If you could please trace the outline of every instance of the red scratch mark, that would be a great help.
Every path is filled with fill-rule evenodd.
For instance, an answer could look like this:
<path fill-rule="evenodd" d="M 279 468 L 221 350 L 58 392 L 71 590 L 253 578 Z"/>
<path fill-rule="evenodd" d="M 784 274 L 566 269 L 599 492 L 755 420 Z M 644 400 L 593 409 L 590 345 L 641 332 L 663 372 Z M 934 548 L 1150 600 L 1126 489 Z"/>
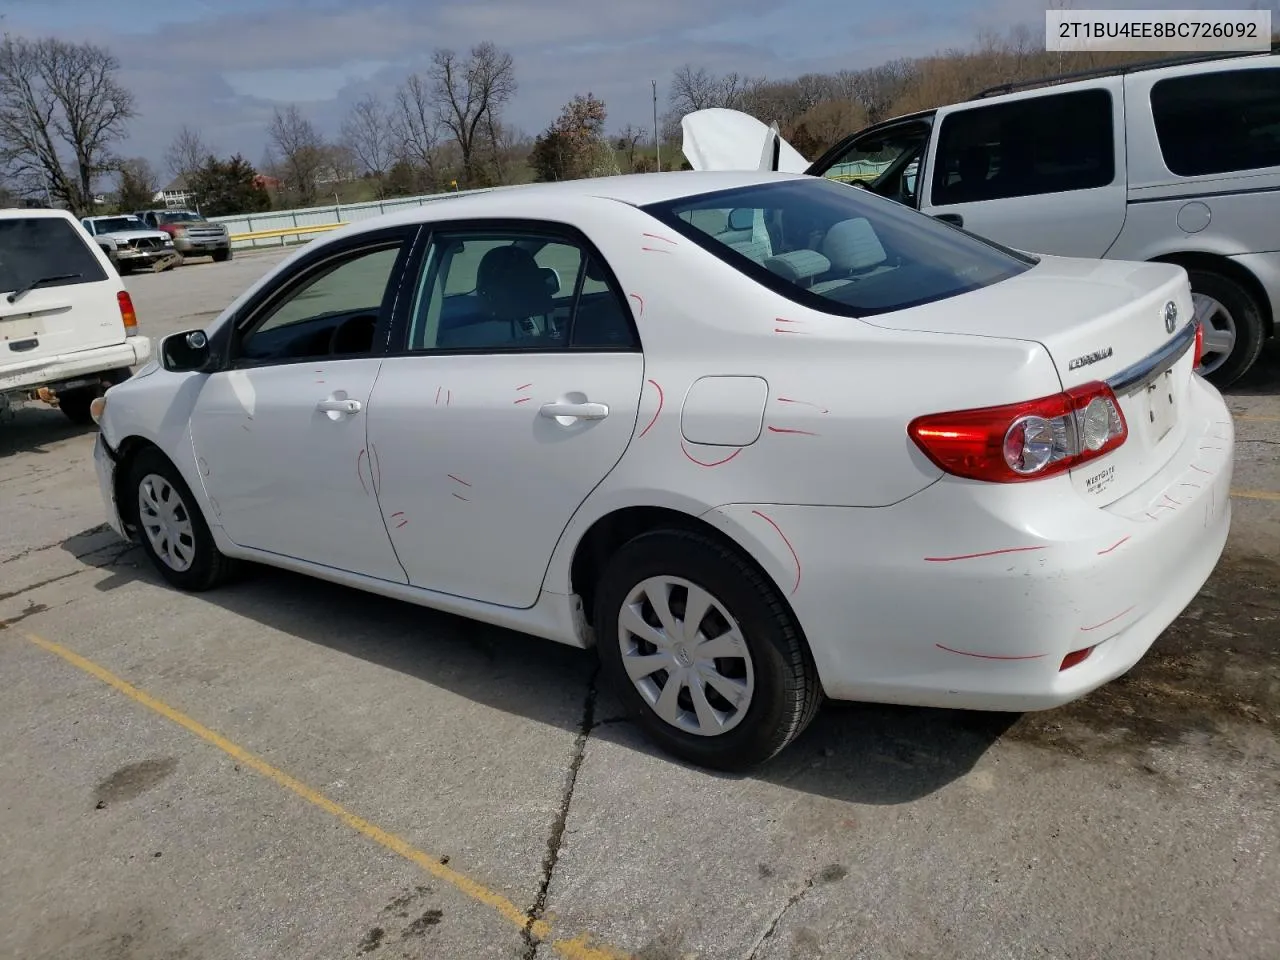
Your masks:
<path fill-rule="evenodd" d="M 465 502 L 471 502 L 468 498 L 462 496 L 456 493 L 453 493 L 453 497 L 454 497 Z"/>
<path fill-rule="evenodd" d="M 376 451 L 376 446 L 370 445 L 370 458 L 371 464 L 376 472 L 376 477 L 372 472 L 371 475 L 375 494 L 379 490 L 381 485 L 380 460 Z"/>
<path fill-rule="evenodd" d="M 793 594 L 797 591 L 801 581 L 801 565 L 797 553 L 789 540 L 778 525 L 772 518 L 757 510 L 752 510 L 753 514 L 765 520 L 779 535 L 790 552 L 796 565 L 796 572 L 795 581 L 790 593 Z"/>
<path fill-rule="evenodd" d="M 363 478 L 362 463 L 367 451 L 363 449 L 358 453 L 357 464 L 357 475 L 363 490 L 367 495 L 369 491 Z"/>
<path fill-rule="evenodd" d="M 242 424 L 242 429 L 246 431 L 247 432 L 251 432 L 251 431 L 250 427 L 244 424 Z"/>
<path fill-rule="evenodd" d="M 643 233 L 642 236 L 665 242 L 672 245 L 678 245 L 677 241 L 672 240 L 664 236 L 657 235 L 650 233 Z"/>
<path fill-rule="evenodd" d="M 942 557 L 924 557 L 926 562 L 947 562 L 988 557 L 1007 554 L 1045 550 L 1048 546 L 1042 545 L 1040 546 L 1032 546 L 1012 548 L 1007 548 L 971 554 Z"/>
<path fill-rule="evenodd" d="M 1190 465 L 1191 469 L 1197 470 L 1199 472 L 1208 475 L 1212 475 L 1212 472 L 1193 464 Z"/>
<path fill-rule="evenodd" d="M 659 384 L 654 379 L 648 379 L 647 383 L 652 384 L 657 391 L 659 400 L 658 407 L 649 423 L 646 426 L 639 436 L 641 439 L 651 429 L 656 422 L 663 408 L 665 400 L 664 392 Z"/>
<path fill-rule="evenodd" d="M 781 428 L 770 425 L 767 428 L 770 432 L 778 434 L 788 434 L 810 436 L 820 436 L 817 433 L 800 429 L 788 428 Z"/>
<path fill-rule="evenodd" d="M 639 303 L 639 317 L 643 316 L 645 304 L 643 299 L 640 295 L 632 293 L 628 296 Z"/>
<path fill-rule="evenodd" d="M 779 317 L 775 317 L 775 322 L 780 323 L 800 323 L 804 321 L 798 321 L 798 320 Z"/>
<path fill-rule="evenodd" d="M 528 397 L 524 397 L 516 400 L 514 402 L 515 405 L 521 404 L 528 401 L 533 398 Z"/>
<path fill-rule="evenodd" d="M 401 512 L 396 512 L 391 515 L 392 520 L 393 519 L 397 517 L 403 517 L 405 513 Z"/>
<path fill-rule="evenodd" d="M 446 474 L 449 478 L 467 487 L 471 487 L 472 485 L 466 481 L 452 474 Z"/>
<path fill-rule="evenodd" d="M 1130 540 L 1131 536 L 1126 536 L 1111 546 L 1103 550 L 1097 552 L 1098 557 L 1112 552 L 1122 545 Z"/>
<path fill-rule="evenodd" d="M 446 406 L 451 405 L 451 390 L 446 390 Z"/>
<path fill-rule="evenodd" d="M 407 525 L 410 522 L 406 519 L 397 524 L 397 529 L 401 528 Z"/>
<path fill-rule="evenodd" d="M 1176 499 L 1171 497 L 1167 492 L 1164 497 L 1176 506 L 1182 505 L 1182 501 Z"/>
<path fill-rule="evenodd" d="M 440 397 L 443 387 L 438 387 L 437 392 L 435 396 L 435 404 L 438 405 Z"/>
<path fill-rule="evenodd" d="M 519 386 L 515 388 L 517 392 L 527 389 L 533 385 L 532 383 L 526 383 L 526 384 Z"/>
<path fill-rule="evenodd" d="M 823 414 L 829 414 L 829 409 L 810 402 L 781 397 L 775 399 L 780 403 L 803 405 L 819 410 Z"/>
<path fill-rule="evenodd" d="M 691 455 L 682 439 L 681 444 L 681 449 L 687 459 L 696 464 L 705 467 L 715 467 L 726 463 L 734 459 L 741 453 L 743 448 L 738 448 L 731 454 L 723 459 L 712 462 L 706 462 L 698 460 Z"/>
<path fill-rule="evenodd" d="M 1113 623 L 1131 612 L 1135 607 L 1131 606 L 1110 618 L 1100 623 L 1087 627 L 1080 627 L 1081 632 L 1090 632 Z"/>
<path fill-rule="evenodd" d="M 1195 483 L 1191 482 L 1183 482 L 1178 485 L 1181 486 L 1186 486 L 1198 489 L 1202 489 L 1202 484 Z"/>
<path fill-rule="evenodd" d="M 326 382 L 325 380 L 321 379 L 316 381 L 314 381 L 318 384 L 322 384 Z"/>
<path fill-rule="evenodd" d="M 1206 450 L 1215 450 L 1220 451 L 1226 449 L 1218 446 L 1206 445 L 1199 448 L 1201 451 Z"/>
<path fill-rule="evenodd" d="M 1160 519 L 1149 511 L 1144 514 L 1153 521 Z"/>
<path fill-rule="evenodd" d="M 808 335 L 809 332 L 800 330 L 777 327 L 775 327 L 773 332 L 778 333 Z"/>
<path fill-rule="evenodd" d="M 991 655 L 959 650 L 935 642 L 935 647 L 944 651 L 963 656 L 994 661 L 1020 661 L 1041 659 L 1049 655 L 1044 653 L 1033 655 Z"/>
<path fill-rule="evenodd" d="M 645 252 L 653 252 L 665 254 L 670 254 L 671 251 L 664 249 L 660 249 L 644 246 L 640 249 Z"/>

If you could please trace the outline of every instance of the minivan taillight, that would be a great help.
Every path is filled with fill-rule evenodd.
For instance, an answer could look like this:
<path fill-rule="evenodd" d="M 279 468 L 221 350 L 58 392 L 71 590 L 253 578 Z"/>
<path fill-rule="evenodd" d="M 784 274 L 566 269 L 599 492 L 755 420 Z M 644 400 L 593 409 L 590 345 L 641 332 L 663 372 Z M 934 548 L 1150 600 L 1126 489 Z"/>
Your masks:
<path fill-rule="evenodd" d="M 126 336 L 133 336 L 137 334 L 137 318 L 135 310 L 128 292 L 123 290 L 118 292 L 117 299 L 121 316 L 125 329 Z"/>
<path fill-rule="evenodd" d="M 908 434 L 930 460 L 947 473 L 964 478 L 992 482 L 1021 482 L 1056 475 L 1110 452 L 1125 441 L 1129 430 L 1114 393 L 1105 383 L 1093 382 L 1059 394 L 1021 403 L 916 417 L 908 426 Z"/>

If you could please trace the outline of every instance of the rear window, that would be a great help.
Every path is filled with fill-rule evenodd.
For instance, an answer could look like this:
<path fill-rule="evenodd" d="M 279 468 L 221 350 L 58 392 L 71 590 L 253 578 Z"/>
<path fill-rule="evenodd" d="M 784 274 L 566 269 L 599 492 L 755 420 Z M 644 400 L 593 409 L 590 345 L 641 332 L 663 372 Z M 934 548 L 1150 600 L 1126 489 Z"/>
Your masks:
<path fill-rule="evenodd" d="M 1280 69 L 1250 69 L 1163 79 L 1152 85 L 1151 102 L 1154 122 L 1165 164 L 1174 175 L 1193 176 L 1280 166 Z"/>
<path fill-rule="evenodd" d="M 759 282 L 794 301 L 825 312 L 857 317 L 894 311 L 963 294 L 1014 277 L 1036 264 L 1036 259 L 1006 249 L 863 190 L 821 178 L 807 177 L 694 196 L 644 207 L 647 212 Z"/>
<path fill-rule="evenodd" d="M 107 274 L 88 245 L 89 241 L 77 224 L 60 218 L 33 217 L 29 218 L 0 218 L 0 292 L 8 293 L 25 288 L 38 281 L 45 280 L 40 286 L 46 288 L 107 280 Z"/>

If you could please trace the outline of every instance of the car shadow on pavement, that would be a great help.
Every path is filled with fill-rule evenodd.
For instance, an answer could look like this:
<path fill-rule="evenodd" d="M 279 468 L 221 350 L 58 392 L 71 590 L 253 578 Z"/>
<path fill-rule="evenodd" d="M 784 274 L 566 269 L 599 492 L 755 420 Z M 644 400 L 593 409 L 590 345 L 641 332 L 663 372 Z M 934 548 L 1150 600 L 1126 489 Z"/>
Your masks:
<path fill-rule="evenodd" d="M 96 427 L 91 424 L 74 424 L 58 409 L 31 403 L 17 407 L 8 418 L 0 414 L 0 458 L 22 453 L 48 454 L 54 444 L 95 431 Z"/>
<path fill-rule="evenodd" d="M 587 725 L 590 737 L 678 764 L 650 744 L 624 715 L 609 690 L 595 690 L 597 654 L 272 568 L 251 565 L 243 579 L 196 597 L 263 626 L 402 673 L 478 703 L 577 734 Z M 731 779 L 755 779 L 834 799 L 866 804 L 902 804 L 925 796 L 968 774 L 985 751 L 1018 719 L 1019 714 L 995 714 L 828 702 L 808 730 L 771 762 L 744 776 L 706 774 Z M 98 591 L 110 591 L 139 580 L 170 591 L 138 547 L 113 561 L 110 576 L 97 584 Z M 83 536 L 67 541 L 69 551 Z"/>

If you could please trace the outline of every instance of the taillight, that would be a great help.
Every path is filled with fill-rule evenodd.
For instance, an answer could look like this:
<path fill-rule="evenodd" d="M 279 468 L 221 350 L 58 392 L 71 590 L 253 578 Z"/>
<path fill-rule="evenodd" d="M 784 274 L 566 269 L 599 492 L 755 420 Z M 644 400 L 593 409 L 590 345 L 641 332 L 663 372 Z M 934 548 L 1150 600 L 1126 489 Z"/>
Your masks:
<path fill-rule="evenodd" d="M 1086 660 L 1096 647 L 1093 646 L 1068 653 L 1061 662 L 1059 670 L 1064 671 L 1078 665 Z"/>
<path fill-rule="evenodd" d="M 918 417 L 909 424 L 908 433 L 930 460 L 950 475 L 991 482 L 1021 482 L 1059 474 L 1105 454 L 1121 445 L 1127 437 L 1127 425 L 1113 391 L 1104 383 L 1094 382 L 1048 397 L 1027 402 Z"/>
<path fill-rule="evenodd" d="M 137 316 L 128 291 L 120 290 L 117 295 L 118 304 L 122 320 L 125 328 L 126 336 L 137 335 Z"/>
<path fill-rule="evenodd" d="M 1196 327 L 1193 355 L 1193 363 L 1192 368 L 1194 372 L 1200 368 L 1202 359 L 1204 338 L 1204 327 L 1201 321 Z"/>

